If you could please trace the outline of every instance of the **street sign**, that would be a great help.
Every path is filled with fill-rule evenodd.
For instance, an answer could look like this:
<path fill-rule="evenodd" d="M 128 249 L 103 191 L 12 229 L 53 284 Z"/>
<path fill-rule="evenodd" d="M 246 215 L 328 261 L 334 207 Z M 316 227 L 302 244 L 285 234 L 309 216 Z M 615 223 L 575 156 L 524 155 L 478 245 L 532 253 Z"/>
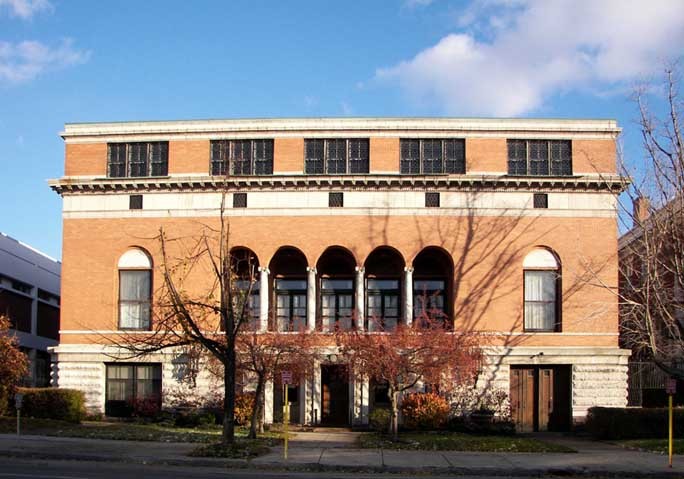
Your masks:
<path fill-rule="evenodd" d="M 282 385 L 283 384 L 292 384 L 292 372 L 290 371 L 282 371 L 281 376 Z"/>
<path fill-rule="evenodd" d="M 16 393 L 15 396 L 15 405 L 16 409 L 20 409 L 22 408 L 23 398 L 23 394 L 21 393 Z"/>
<path fill-rule="evenodd" d="M 669 378 L 666 383 L 666 394 L 671 395 L 677 394 L 676 393 L 677 380 L 673 378 Z"/>

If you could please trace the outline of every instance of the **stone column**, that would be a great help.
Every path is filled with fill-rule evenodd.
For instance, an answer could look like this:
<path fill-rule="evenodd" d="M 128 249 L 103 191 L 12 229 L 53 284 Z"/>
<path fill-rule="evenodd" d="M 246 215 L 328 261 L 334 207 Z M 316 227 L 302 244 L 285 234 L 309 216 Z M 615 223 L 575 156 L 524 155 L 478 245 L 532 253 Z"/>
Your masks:
<path fill-rule="evenodd" d="M 316 267 L 307 267 L 307 330 L 312 332 L 315 328 L 316 322 Z"/>
<path fill-rule="evenodd" d="M 365 268 L 361 266 L 357 266 L 356 268 L 355 297 L 355 310 L 356 326 L 357 330 L 364 330 L 365 310 Z"/>
<path fill-rule="evenodd" d="M 404 269 L 405 273 L 404 278 L 404 317 L 405 323 L 408 327 L 412 324 L 413 316 L 413 284 L 412 275 L 414 269 L 411 267 L 405 267 Z"/>
<path fill-rule="evenodd" d="M 269 306 L 269 269 L 265 267 L 259 267 L 260 275 L 260 282 L 259 299 L 260 305 L 258 330 L 263 332 L 267 330 L 268 326 Z"/>

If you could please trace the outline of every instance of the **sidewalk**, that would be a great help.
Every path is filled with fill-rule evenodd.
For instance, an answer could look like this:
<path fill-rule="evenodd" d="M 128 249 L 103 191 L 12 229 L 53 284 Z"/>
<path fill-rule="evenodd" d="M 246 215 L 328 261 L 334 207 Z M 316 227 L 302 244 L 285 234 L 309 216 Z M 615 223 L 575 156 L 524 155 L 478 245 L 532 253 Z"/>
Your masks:
<path fill-rule="evenodd" d="M 309 470 L 354 471 L 404 473 L 440 473 L 480 475 L 525 476 L 550 474 L 563 475 L 604 475 L 630 477 L 684 477 L 684 457 L 676 455 L 673 469 L 667 469 L 667 456 L 628 450 L 605 443 L 555 436 L 543 437 L 546 441 L 559 443 L 576 449 L 578 454 L 542 453 L 480 453 L 441 451 L 400 451 L 357 449 L 353 447 L 356 433 L 332 432 L 300 433 L 290 442 L 289 459 L 284 461 L 282 447 L 273 448 L 272 452 L 250 461 L 206 458 L 191 458 L 186 455 L 197 444 L 122 441 L 34 436 L 0 435 L 0 456 L 6 456 L 41 459 L 102 461 L 211 467 Z"/>

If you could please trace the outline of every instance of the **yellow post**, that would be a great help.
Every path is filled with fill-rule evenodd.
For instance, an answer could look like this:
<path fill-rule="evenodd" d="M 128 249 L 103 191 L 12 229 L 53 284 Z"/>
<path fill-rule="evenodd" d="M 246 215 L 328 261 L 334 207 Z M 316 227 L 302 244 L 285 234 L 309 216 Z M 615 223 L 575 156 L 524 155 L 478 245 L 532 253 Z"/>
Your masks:
<path fill-rule="evenodd" d="M 287 384 L 284 384 L 284 404 L 283 408 L 284 408 L 283 414 L 284 428 L 284 459 L 287 460 L 288 458 L 288 435 L 289 413 L 288 390 Z"/>
<path fill-rule="evenodd" d="M 669 462 L 669 467 L 672 468 L 673 448 L 673 395 L 670 393 L 668 402 L 669 404 L 669 442 L 668 446 Z"/>

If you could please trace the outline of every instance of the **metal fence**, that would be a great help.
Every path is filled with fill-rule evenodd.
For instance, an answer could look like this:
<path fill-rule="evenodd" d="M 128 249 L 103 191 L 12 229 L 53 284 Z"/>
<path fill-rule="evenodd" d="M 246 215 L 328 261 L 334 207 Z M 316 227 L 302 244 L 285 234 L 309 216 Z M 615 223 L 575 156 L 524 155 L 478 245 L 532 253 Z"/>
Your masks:
<path fill-rule="evenodd" d="M 668 376 L 652 362 L 630 362 L 628 365 L 628 406 L 634 406 L 639 407 L 643 406 L 644 390 L 664 390 Z"/>

